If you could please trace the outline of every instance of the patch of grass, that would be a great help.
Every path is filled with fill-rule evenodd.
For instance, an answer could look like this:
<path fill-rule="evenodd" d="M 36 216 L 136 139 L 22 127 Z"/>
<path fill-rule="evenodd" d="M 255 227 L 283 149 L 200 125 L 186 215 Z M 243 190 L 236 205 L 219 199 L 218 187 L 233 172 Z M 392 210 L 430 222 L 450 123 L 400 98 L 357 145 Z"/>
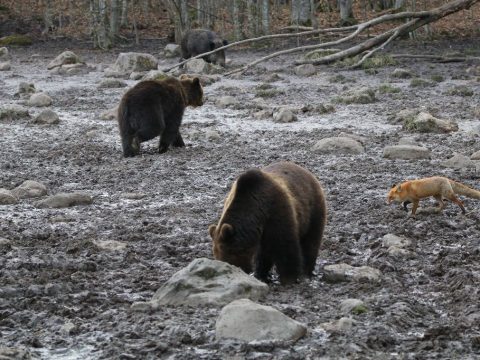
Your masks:
<path fill-rule="evenodd" d="M 379 73 L 378 69 L 372 68 L 367 68 L 369 69 L 365 69 L 365 74 L 372 75 L 377 75 Z"/>
<path fill-rule="evenodd" d="M 410 131 L 416 131 L 417 129 L 417 127 L 415 121 L 415 117 L 413 116 L 409 117 L 406 117 L 403 123 L 403 129 Z"/>
<path fill-rule="evenodd" d="M 333 54 L 339 51 L 340 50 L 334 49 L 318 49 L 320 50 L 315 50 L 307 53 L 304 57 L 307 60 L 315 60 L 323 57 L 329 55 Z"/>
<path fill-rule="evenodd" d="M 9 46 L 13 45 L 22 46 L 27 46 L 32 44 L 32 40 L 29 36 L 18 34 L 13 34 L 15 35 L 11 35 L 0 38 L 0 46 Z"/>
<path fill-rule="evenodd" d="M 393 86 L 389 84 L 381 84 L 378 89 L 379 93 L 383 94 L 390 93 L 397 93 L 401 92 L 401 89 Z"/>
<path fill-rule="evenodd" d="M 350 82 L 356 82 L 356 79 L 351 77 L 347 77 L 341 74 L 337 74 L 337 75 L 331 77 L 327 80 L 331 83 L 340 83 L 342 84 Z"/>
<path fill-rule="evenodd" d="M 334 101 L 338 103 L 349 104 L 366 104 L 375 102 L 375 91 L 367 88 L 367 89 L 358 90 L 356 91 L 350 92 L 345 95 L 336 97 Z"/>
<path fill-rule="evenodd" d="M 351 313 L 356 314 L 354 315 L 359 315 L 367 312 L 368 310 L 368 309 L 365 305 L 361 304 L 363 305 L 358 305 L 354 307 L 351 311 Z"/>
<path fill-rule="evenodd" d="M 470 88 L 464 85 L 458 85 L 448 90 L 447 93 L 449 95 L 454 95 L 466 97 L 472 96 L 474 95 L 474 91 Z"/>
<path fill-rule="evenodd" d="M 443 75 L 437 74 L 433 74 L 435 75 L 432 75 L 430 79 L 435 82 L 438 82 L 439 83 L 444 81 L 445 79 Z"/>
<path fill-rule="evenodd" d="M 265 83 L 258 85 L 256 88 L 257 92 L 259 90 L 264 90 L 273 89 L 274 87 L 273 85 L 266 83 Z"/>
<path fill-rule="evenodd" d="M 410 81 L 410 86 L 413 87 L 421 87 L 425 88 L 426 87 L 430 87 L 435 86 L 435 83 L 432 82 L 428 80 L 421 78 L 415 78 Z"/>
<path fill-rule="evenodd" d="M 274 97 L 278 95 L 284 94 L 284 91 L 273 88 L 271 89 L 260 89 L 256 91 L 256 95 L 257 97 L 268 98 Z"/>
<path fill-rule="evenodd" d="M 8 7 L 4 5 L 0 5 L 0 12 L 6 12 L 6 13 L 10 11 Z"/>

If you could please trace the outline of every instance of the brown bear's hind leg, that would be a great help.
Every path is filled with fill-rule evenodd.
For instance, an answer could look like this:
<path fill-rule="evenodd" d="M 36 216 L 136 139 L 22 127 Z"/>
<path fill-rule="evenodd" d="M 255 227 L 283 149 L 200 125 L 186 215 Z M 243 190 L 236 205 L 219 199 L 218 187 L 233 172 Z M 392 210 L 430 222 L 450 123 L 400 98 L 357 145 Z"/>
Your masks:
<path fill-rule="evenodd" d="M 173 144 L 177 139 L 179 134 L 179 128 L 173 124 L 169 124 L 171 125 L 166 126 L 163 132 L 160 137 L 159 148 L 159 153 L 164 153 L 168 150 L 169 146 Z"/>

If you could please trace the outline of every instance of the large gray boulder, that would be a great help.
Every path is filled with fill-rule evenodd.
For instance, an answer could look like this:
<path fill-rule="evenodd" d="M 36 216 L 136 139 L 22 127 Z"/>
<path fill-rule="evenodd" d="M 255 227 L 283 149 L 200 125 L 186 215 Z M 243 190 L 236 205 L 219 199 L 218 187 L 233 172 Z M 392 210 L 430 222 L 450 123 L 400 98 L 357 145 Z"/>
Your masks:
<path fill-rule="evenodd" d="M 8 189 L 0 188 L 0 205 L 7 205 L 14 204 L 18 202 L 18 198 L 9 190 Z"/>
<path fill-rule="evenodd" d="M 351 138 L 352 137 L 343 136 L 341 137 L 335 137 L 325 138 L 318 141 L 312 148 L 313 151 L 319 153 L 349 154 L 359 154 L 365 151 L 361 143 Z"/>
<path fill-rule="evenodd" d="M 273 115 L 273 121 L 279 123 L 288 123 L 297 121 L 297 117 L 290 109 L 282 108 L 281 108 L 277 110 L 279 111 L 274 112 Z"/>
<path fill-rule="evenodd" d="M 6 61 L 10 60 L 10 57 L 8 49 L 5 47 L 0 47 L 0 61 Z"/>
<path fill-rule="evenodd" d="M 13 104 L 9 105 L 7 105 L 0 107 L 0 120 L 14 120 L 31 117 L 30 116 L 28 111 L 29 110 L 24 107 L 19 105 Z"/>
<path fill-rule="evenodd" d="M 256 341 L 276 341 L 280 342 L 289 341 L 295 341 L 304 336 L 307 330 L 306 326 L 288 317 L 279 311 L 271 307 L 257 304 L 247 299 L 241 299 L 232 302 L 223 308 L 216 323 L 216 339 L 234 339 L 247 342 Z"/>
<path fill-rule="evenodd" d="M 152 54 L 142 53 L 129 52 L 127 53 L 120 53 L 113 67 L 115 71 L 117 71 L 120 73 L 129 74 L 132 72 L 143 72 L 157 69 L 158 65 L 158 61 Z"/>
<path fill-rule="evenodd" d="M 73 193 L 59 193 L 55 195 L 47 197 L 47 198 L 40 201 L 36 203 L 36 208 L 63 208 L 80 205 L 88 205 L 92 203 L 94 199 L 90 195 L 78 192 Z"/>
<path fill-rule="evenodd" d="M 40 113 L 36 116 L 33 122 L 36 124 L 45 125 L 54 125 L 59 123 L 60 121 L 58 114 L 53 111 L 49 109 L 45 109 Z"/>
<path fill-rule="evenodd" d="M 374 283 L 379 282 L 382 274 L 381 274 L 380 270 L 368 266 L 354 267 L 348 264 L 342 263 L 338 264 L 328 265 L 323 268 L 324 274 L 324 279 L 328 282 L 335 283 L 345 281 L 370 282 Z"/>
<path fill-rule="evenodd" d="M 470 159 L 473 160 L 480 160 L 480 150 L 475 152 L 471 155 Z"/>
<path fill-rule="evenodd" d="M 49 106 L 51 105 L 53 101 L 51 97 L 45 93 L 41 92 L 37 93 L 32 94 L 27 102 L 27 105 L 37 107 L 44 107 Z"/>
<path fill-rule="evenodd" d="M 11 70 L 11 63 L 10 61 L 6 61 L 4 62 L 0 62 L 0 71 L 6 71 Z"/>
<path fill-rule="evenodd" d="M 64 51 L 54 59 L 48 64 L 47 69 L 50 70 L 63 65 L 72 64 L 82 63 L 82 61 L 79 56 L 77 56 L 74 52 L 70 51 Z"/>
<path fill-rule="evenodd" d="M 151 302 L 153 309 L 162 305 L 187 305 L 191 306 L 208 305 L 221 306 L 240 298 L 249 298 L 255 300 L 259 299 L 265 295 L 268 291 L 268 286 L 256 279 L 248 275 L 239 268 L 220 261 L 203 258 L 199 258 L 194 260 L 185 268 L 177 272 L 155 293 Z"/>
<path fill-rule="evenodd" d="M 317 70 L 315 66 L 311 64 L 304 64 L 297 66 L 295 69 L 295 74 L 298 76 L 308 77 L 311 76 L 315 74 Z"/>
<path fill-rule="evenodd" d="M 407 130 L 425 133 L 427 132 L 432 133 L 447 133 L 455 131 L 458 131 L 458 125 L 455 121 L 441 119 L 437 118 L 426 112 L 421 112 L 411 119 L 406 120 L 402 126 Z"/>
<path fill-rule="evenodd" d="M 47 194 L 47 188 L 44 184 L 34 181 L 30 180 L 26 180 L 19 186 L 12 190 L 12 192 L 16 197 L 21 199 L 28 198 L 32 198 L 39 197 L 43 196 Z"/>
<path fill-rule="evenodd" d="M 181 54 L 181 49 L 180 45 L 172 43 L 170 43 L 166 45 L 164 49 L 164 56 L 168 58 L 177 57 L 179 57 Z"/>
<path fill-rule="evenodd" d="M 475 168 L 478 161 L 475 161 L 468 157 L 462 154 L 458 153 L 454 153 L 454 155 L 450 158 L 440 163 L 444 167 L 456 169 L 460 169 Z"/>
<path fill-rule="evenodd" d="M 424 159 L 430 159 L 431 153 L 429 149 L 423 147 L 411 145 L 394 145 L 385 147 L 383 153 L 383 157 L 390 159 L 415 160 Z"/>

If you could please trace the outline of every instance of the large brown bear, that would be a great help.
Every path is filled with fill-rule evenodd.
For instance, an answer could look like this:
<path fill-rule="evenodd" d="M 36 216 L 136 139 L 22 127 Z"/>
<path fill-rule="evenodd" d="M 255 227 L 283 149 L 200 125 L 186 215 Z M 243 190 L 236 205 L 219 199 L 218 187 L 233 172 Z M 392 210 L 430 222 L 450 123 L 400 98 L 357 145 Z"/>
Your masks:
<path fill-rule="evenodd" d="M 141 81 L 126 92 L 121 101 L 118 110 L 118 121 L 124 157 L 136 156 L 140 150 L 140 143 L 160 136 L 159 153 L 167 152 L 169 146 L 184 147 L 185 145 L 179 131 L 184 111 L 187 106 L 203 106 L 203 90 L 198 78 L 181 77 L 180 80 L 171 77 L 161 81 Z"/>
<path fill-rule="evenodd" d="M 208 229 L 213 242 L 213 257 L 237 266 L 250 273 L 254 264 L 256 277 L 263 281 L 267 281 L 271 268 L 275 265 L 282 284 L 293 283 L 302 273 L 311 276 L 314 269 L 326 222 L 326 201 L 321 185 L 314 175 L 305 169 L 291 162 L 278 162 L 261 169 L 252 169 L 240 175 L 233 185 L 225 201 L 223 212 L 217 225 L 211 225 Z"/>

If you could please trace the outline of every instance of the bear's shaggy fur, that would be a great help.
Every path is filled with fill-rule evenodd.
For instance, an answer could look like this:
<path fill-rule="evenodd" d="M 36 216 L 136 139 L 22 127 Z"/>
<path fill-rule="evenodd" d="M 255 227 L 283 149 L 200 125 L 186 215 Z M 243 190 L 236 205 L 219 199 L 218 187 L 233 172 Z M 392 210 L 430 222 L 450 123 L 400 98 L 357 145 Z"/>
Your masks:
<path fill-rule="evenodd" d="M 209 52 L 213 50 L 224 46 L 228 44 L 227 40 L 222 39 L 218 34 L 212 31 L 203 29 L 195 29 L 191 30 L 188 30 L 184 35 L 181 41 L 181 48 L 182 58 L 185 59 Z M 202 57 L 206 62 L 213 63 L 225 67 L 225 50 L 220 50 L 212 54 Z"/>
<path fill-rule="evenodd" d="M 181 77 L 180 80 L 171 77 L 161 81 L 144 81 L 140 82 L 126 92 L 121 101 L 118 110 L 118 121 L 124 157 L 136 156 L 140 150 L 140 143 L 160 136 L 159 153 L 167 152 L 169 146 L 184 147 L 185 145 L 179 131 L 184 111 L 187 106 L 203 106 L 203 90 L 198 78 Z"/>
<path fill-rule="evenodd" d="M 252 169 L 240 175 L 233 185 L 225 201 L 224 209 L 218 224 L 209 226 L 209 232 L 213 242 L 213 258 L 241 267 L 245 272 L 250 273 L 254 264 L 255 276 L 265 282 L 268 278 L 271 268 L 275 265 L 282 284 L 293 283 L 302 273 L 311 276 L 314 269 L 326 222 L 326 201 L 321 185 L 314 175 L 305 169 L 291 162 L 278 162 L 261 169 Z"/>

